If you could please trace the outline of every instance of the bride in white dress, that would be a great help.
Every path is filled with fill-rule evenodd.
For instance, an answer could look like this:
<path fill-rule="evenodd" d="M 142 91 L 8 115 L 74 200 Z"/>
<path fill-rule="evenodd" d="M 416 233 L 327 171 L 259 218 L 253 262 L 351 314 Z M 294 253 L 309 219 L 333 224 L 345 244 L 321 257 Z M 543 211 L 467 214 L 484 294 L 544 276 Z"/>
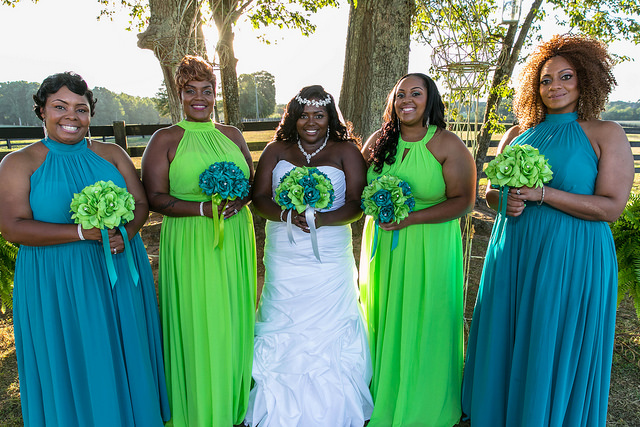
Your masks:
<path fill-rule="evenodd" d="M 353 138 L 341 119 L 333 98 L 320 86 L 311 86 L 302 89 L 289 103 L 273 140 L 265 149 L 258 164 L 253 190 L 253 204 L 258 213 L 267 219 L 265 250 L 265 283 L 258 310 L 255 331 L 253 373 L 254 383 L 244 424 L 261 427 L 362 427 L 371 414 L 374 405 L 369 391 L 371 364 L 366 332 L 358 299 L 356 269 L 352 249 L 350 223 L 361 217 L 360 196 L 366 181 L 366 166 Z M 320 262 L 315 256 L 310 237 L 310 228 L 304 213 L 291 212 L 294 244 L 289 241 L 286 219 L 289 211 L 284 211 L 274 202 L 275 190 L 283 175 L 297 166 L 316 167 L 330 178 L 334 188 L 335 199 L 330 209 L 315 211 L 315 221 Z"/>

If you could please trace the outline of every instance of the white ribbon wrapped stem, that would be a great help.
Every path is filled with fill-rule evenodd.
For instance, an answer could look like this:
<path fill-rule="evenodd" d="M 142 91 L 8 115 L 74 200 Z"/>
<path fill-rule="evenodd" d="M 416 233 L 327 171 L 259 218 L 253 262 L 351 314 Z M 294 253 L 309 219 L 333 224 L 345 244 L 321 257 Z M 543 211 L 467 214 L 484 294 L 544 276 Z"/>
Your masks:
<path fill-rule="evenodd" d="M 315 222 L 315 209 L 312 207 L 308 207 L 305 211 L 305 218 L 310 230 L 313 251 L 318 261 L 322 263 L 320 257 L 317 238 L 317 234 Z"/>
<path fill-rule="evenodd" d="M 295 241 L 293 236 L 292 221 L 292 210 L 294 209 L 290 209 L 287 214 L 287 222 L 286 220 L 287 226 L 287 233 L 290 244 L 295 244 Z"/>

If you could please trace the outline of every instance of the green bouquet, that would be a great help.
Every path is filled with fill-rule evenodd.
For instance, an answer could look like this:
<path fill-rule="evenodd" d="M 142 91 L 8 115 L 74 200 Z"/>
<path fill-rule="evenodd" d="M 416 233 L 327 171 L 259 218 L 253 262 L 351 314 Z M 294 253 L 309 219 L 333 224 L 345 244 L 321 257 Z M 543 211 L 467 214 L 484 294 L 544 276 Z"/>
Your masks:
<path fill-rule="evenodd" d="M 134 217 L 135 201 L 132 195 L 125 189 L 117 186 L 111 181 L 99 181 L 94 184 L 87 186 L 79 193 L 74 194 L 71 204 L 72 219 L 77 223 L 81 224 L 83 228 L 97 228 L 101 229 L 106 228 L 112 229 L 126 222 L 131 221 Z"/>
<path fill-rule="evenodd" d="M 485 173 L 493 186 L 502 187 L 541 187 L 552 179 L 553 173 L 547 160 L 544 155 L 540 154 L 537 148 L 524 144 L 526 145 L 512 145 L 506 146 L 502 153 L 499 154 L 486 166 Z"/>

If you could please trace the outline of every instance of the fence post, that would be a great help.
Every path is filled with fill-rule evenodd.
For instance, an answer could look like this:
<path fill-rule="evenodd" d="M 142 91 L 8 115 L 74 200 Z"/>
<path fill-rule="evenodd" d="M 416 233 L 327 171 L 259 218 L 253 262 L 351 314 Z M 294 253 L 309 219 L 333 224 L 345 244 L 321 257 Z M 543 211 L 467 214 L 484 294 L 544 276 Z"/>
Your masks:
<path fill-rule="evenodd" d="M 114 121 L 113 126 L 115 141 L 116 144 L 122 147 L 125 151 L 129 152 L 127 140 L 126 129 L 124 121 Z"/>

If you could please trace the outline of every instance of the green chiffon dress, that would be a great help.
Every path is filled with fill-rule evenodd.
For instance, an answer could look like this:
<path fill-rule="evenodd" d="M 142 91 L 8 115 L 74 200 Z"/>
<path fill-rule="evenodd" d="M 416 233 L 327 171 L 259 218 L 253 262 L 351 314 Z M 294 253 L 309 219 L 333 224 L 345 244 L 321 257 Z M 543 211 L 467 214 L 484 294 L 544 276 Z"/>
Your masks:
<path fill-rule="evenodd" d="M 165 368 L 172 419 L 167 425 L 195 427 L 228 427 L 242 422 L 246 411 L 251 381 L 256 283 L 256 263 L 255 238 L 252 217 L 248 208 L 244 207 L 235 215 L 224 221 L 223 246 L 214 248 L 214 227 L 212 218 L 199 216 L 181 217 L 164 217 L 161 231 L 159 280 L 161 313 L 164 341 Z M 212 122 L 195 122 L 183 121 L 177 124 L 185 130 L 169 170 L 170 194 L 182 200 L 195 201 L 211 200 L 199 188 L 199 175 L 212 164 L 219 161 L 233 161 L 249 178 L 249 168 L 242 153 L 235 143 L 222 134 Z"/>
<path fill-rule="evenodd" d="M 363 237 L 360 270 L 361 299 L 364 307 L 369 330 L 373 369 L 371 389 L 374 400 L 374 409 L 369 427 L 451 426 L 457 423 L 461 415 L 460 401 L 463 361 L 463 275 L 461 238 L 459 220 L 453 220 L 442 223 L 412 225 L 398 231 L 398 245 L 392 250 L 392 232 L 380 229 L 375 233 L 375 221 L 367 216 Z M 407 142 L 400 139 L 395 164 L 385 165 L 380 175 L 370 168 L 367 177 L 369 182 L 381 175 L 395 175 L 410 184 L 416 203 L 415 210 L 425 209 L 442 202 L 446 199 L 442 166 L 426 147 L 437 128 L 431 125 L 424 138 L 417 142 Z M 373 259 L 371 255 L 374 238 L 378 240 Z"/>

